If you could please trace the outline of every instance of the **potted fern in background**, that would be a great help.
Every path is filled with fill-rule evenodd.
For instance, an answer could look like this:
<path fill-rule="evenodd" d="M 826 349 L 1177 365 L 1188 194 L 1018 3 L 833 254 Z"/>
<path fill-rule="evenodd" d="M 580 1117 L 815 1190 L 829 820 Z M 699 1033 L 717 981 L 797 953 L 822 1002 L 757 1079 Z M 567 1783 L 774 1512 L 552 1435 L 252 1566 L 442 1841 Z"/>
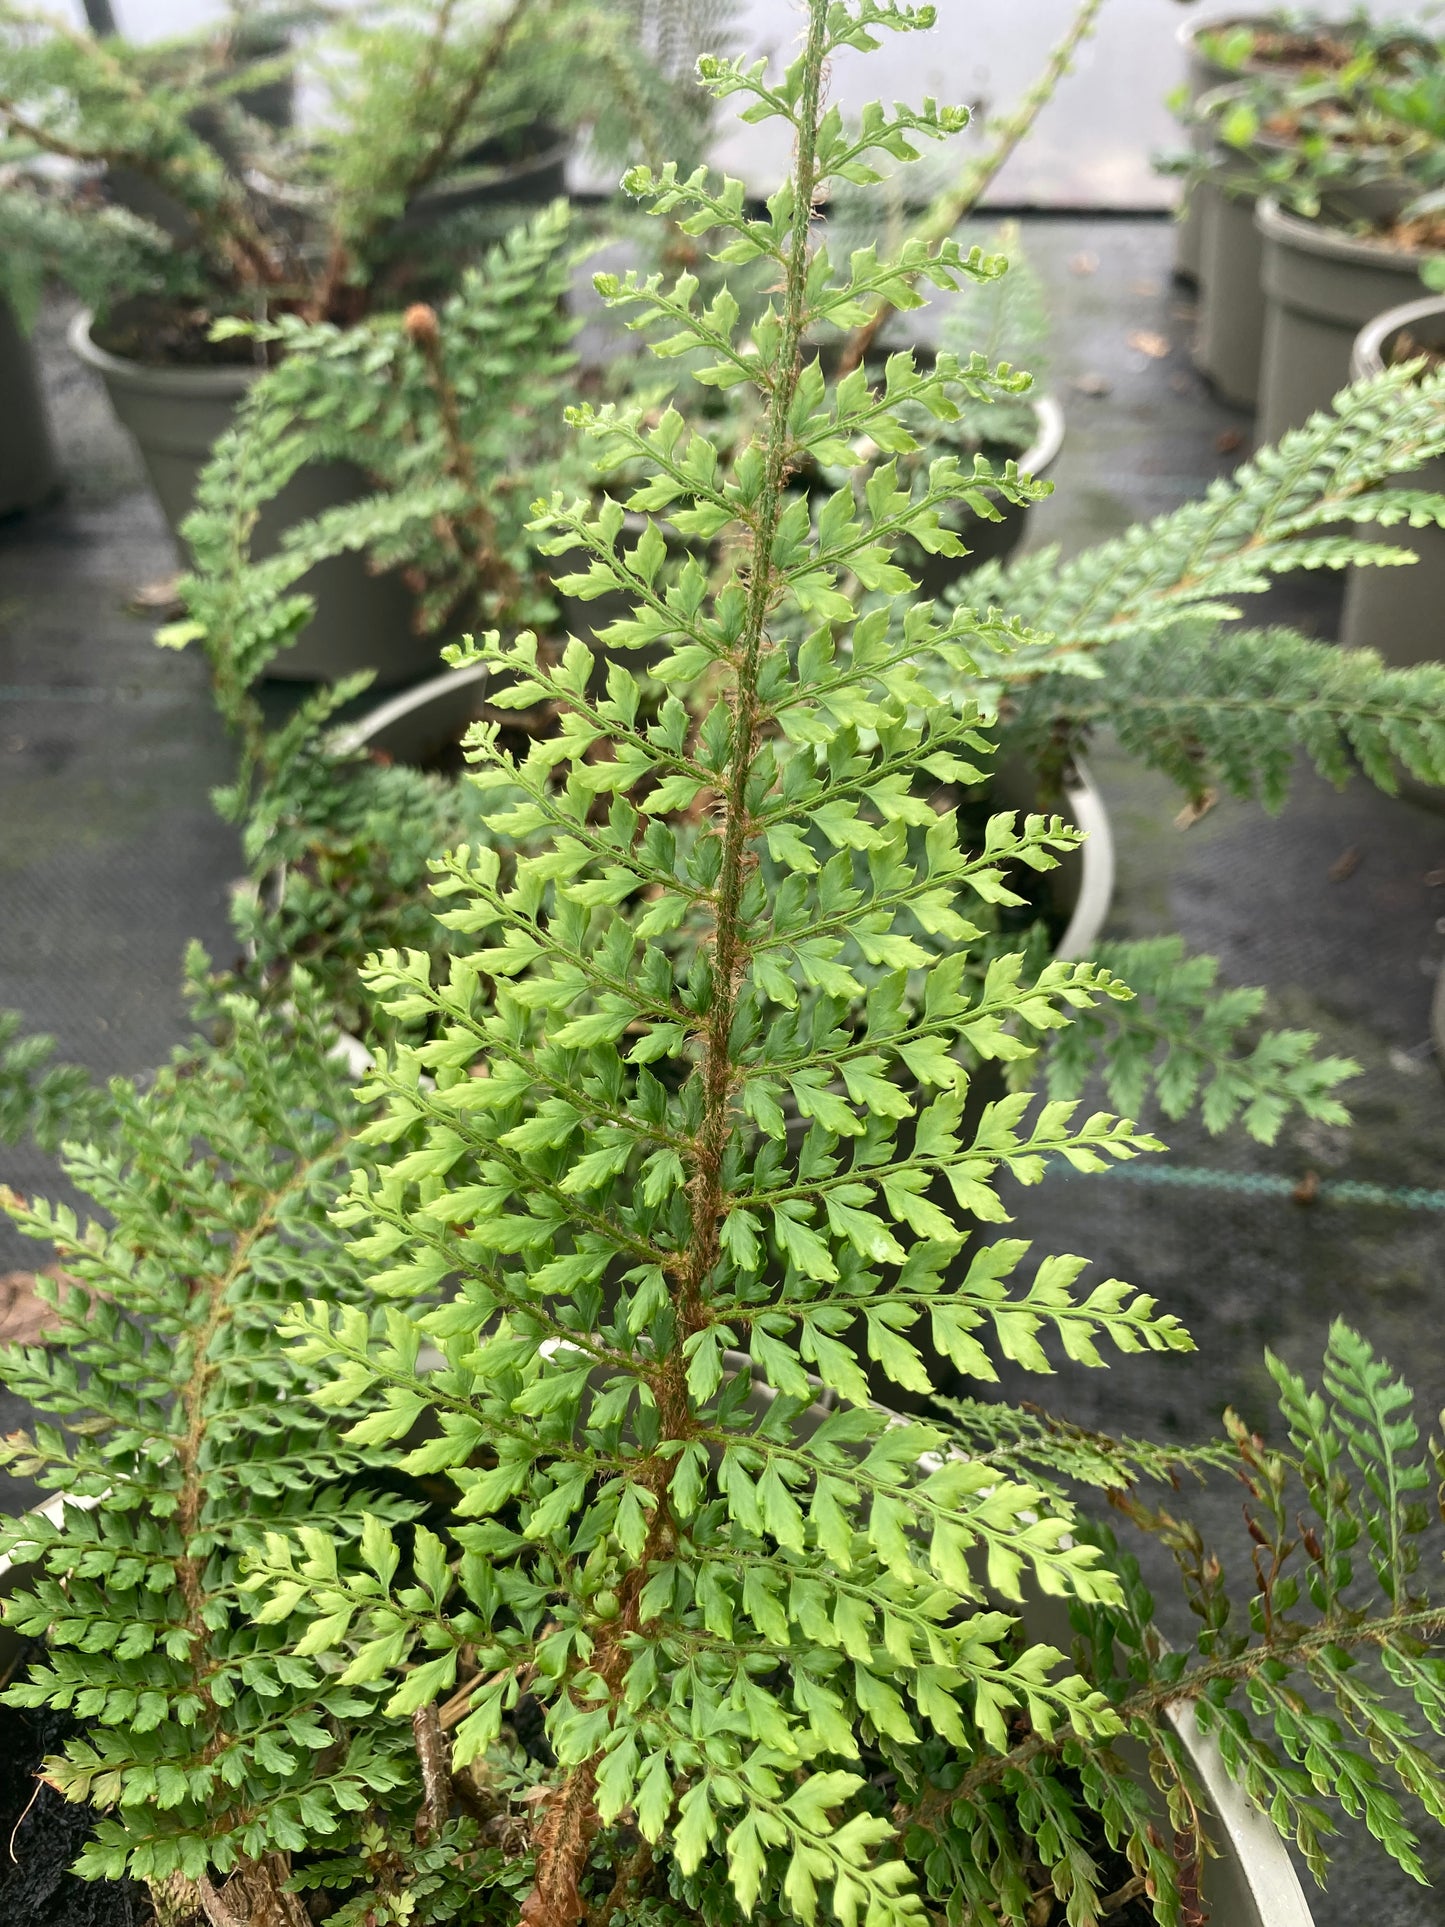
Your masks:
<path fill-rule="evenodd" d="M 982 910 L 1077 841 L 1056 816 L 996 817 L 966 842 L 951 797 L 989 754 L 990 664 L 1069 648 L 984 595 L 944 611 L 913 598 L 895 547 L 950 548 L 937 514 L 962 480 L 945 457 L 916 497 L 884 466 L 810 515 L 786 483 L 797 466 L 903 430 L 900 406 L 949 410 L 998 371 L 894 359 L 881 390 L 860 369 L 830 387 L 805 342 L 820 320 L 849 325 L 899 285 L 899 266 L 864 250 L 839 274 L 813 218 L 823 182 L 867 170 L 874 145 L 949 135 L 964 117 L 931 105 L 845 127 L 823 97 L 831 57 L 932 22 L 932 10 L 809 0 L 804 48 L 782 76 L 708 60 L 706 82 L 795 133 L 794 174 L 755 215 L 729 187 L 637 169 L 631 190 L 776 271 L 776 295 L 745 336 L 724 293 L 700 305 L 692 276 L 607 282 L 607 297 L 711 354 L 704 375 L 754 388 L 758 430 L 730 464 L 677 412 L 578 407 L 577 426 L 630 443 L 643 474 L 626 503 L 552 502 L 543 520 L 560 552 L 589 550 L 588 593 L 630 592 L 603 680 L 582 642 L 549 661 L 530 636 L 478 640 L 502 709 L 554 702 L 561 730 L 517 759 L 488 723 L 471 744 L 493 842 L 444 857 L 437 886 L 458 947 L 443 974 L 421 953 L 382 956 L 370 982 L 393 1016 L 431 1029 L 383 1057 L 345 1203 L 321 1215 L 348 1121 L 326 1089 L 325 1041 L 312 1032 L 292 1067 L 268 1018 L 242 1010 L 214 1155 L 194 1156 L 204 1080 L 181 1076 L 134 1105 L 95 1170 L 119 1240 L 61 1237 L 83 1281 L 68 1310 L 73 1344 L 101 1322 L 88 1386 L 39 1357 L 6 1360 L 25 1392 L 81 1426 L 10 1450 L 59 1487 L 89 1481 L 96 1509 L 7 1532 L 47 1573 L 6 1615 L 52 1642 L 23 1699 L 77 1706 L 94 1728 L 49 1766 L 51 1780 L 107 1809 L 85 1872 L 137 1875 L 218 1926 L 320 1918 L 517 1923 L 837 1918 L 900 1927 L 943 1909 L 1027 1926 L 1060 1913 L 1182 1920 L 1212 1904 L 1261 1927 L 1309 1919 L 1281 1848 L 1231 1804 L 1225 1769 L 1320 1863 L 1318 1793 L 1345 1789 L 1392 1852 L 1417 1865 L 1394 1780 L 1438 1821 L 1445 1793 L 1387 1682 L 1442 1719 L 1441 1610 L 1423 1592 L 1414 1550 L 1430 1475 L 1400 1387 L 1350 1332 L 1331 1335 L 1322 1396 L 1275 1363 L 1289 1445 L 1273 1452 L 1241 1426 L 1194 1454 L 1098 1439 L 979 1398 L 907 1424 L 871 1403 L 863 1362 L 915 1393 L 943 1360 L 985 1384 L 992 1346 L 1042 1369 L 1047 1339 L 1077 1359 L 1190 1342 L 1153 1300 L 1057 1254 L 1021 1277 L 1025 1252 L 959 1228 L 1001 1217 L 991 1177 L 1063 1157 L 1086 1171 L 1154 1147 L 1127 1121 L 1015 1095 L 964 1121 L 970 1064 L 1011 1058 L 1128 990 L 1108 969 L 996 951 L 982 982 L 965 973 Z M 1245 1479 L 1257 1596 L 1236 1618 L 1215 1563 L 1133 1486 L 1229 1464 Z M 312 1448 L 366 1460 L 313 1520 L 289 1517 L 303 1459 L 285 1449 L 262 1518 L 240 1505 L 242 1438 L 278 1439 L 308 1387 L 329 1421 Z M 1163 1653 L 1135 1566 L 1071 1493 L 1112 1489 L 1127 1517 L 1174 1545 L 1202 1627 L 1194 1652 Z M 123 1314 L 159 1302 L 178 1343 L 140 1397 Z M 656 517 L 729 536 L 715 583 L 692 558 L 666 582 Z M 313 1252 L 280 1356 L 268 1308 L 291 1267 L 271 1229 Z M 945 289 L 1002 267 L 945 240 L 920 271 Z M 624 657 L 660 644 L 666 699 L 653 711 Z M 1409 392 L 1386 379 L 1373 400 L 1380 421 L 1409 415 Z M 1027 1600 L 1068 1608 L 1067 1658 Z M 1203 1844 L 1224 1805 L 1229 1856 L 1208 1861 Z M 1137 594 L 1150 567 L 1143 539 L 1125 560 Z M 1085 630 L 1081 577 L 1056 592 Z M 619 547 L 626 508 L 650 526 Z M 420 1488 L 433 1510 L 396 1528 Z"/>
<path fill-rule="evenodd" d="M 296 314 L 344 325 L 422 294 L 446 295 L 461 268 L 506 228 L 509 208 L 560 184 L 554 159 L 544 179 L 490 166 L 490 144 L 520 139 L 541 113 L 570 134 L 586 126 L 618 153 L 699 131 L 680 106 L 676 82 L 645 50 L 628 0 L 431 1 L 423 10 L 397 6 L 358 35 L 343 17 L 301 39 L 295 57 L 326 92 L 317 129 L 289 136 L 245 109 L 256 74 L 179 61 L 172 70 L 149 49 L 71 31 L 20 5 L 0 7 L 0 119 L 19 140 L 83 170 L 70 206 L 75 219 L 100 218 L 104 208 L 87 173 L 145 183 L 143 210 L 163 220 L 136 220 L 134 256 L 106 290 L 90 274 L 83 289 L 99 311 L 76 316 L 70 338 L 78 354 L 103 377 L 122 421 L 134 434 L 172 528 L 190 511 L 196 475 L 266 359 L 256 340 L 212 332 L 226 318 L 256 322 Z M 417 671 L 403 583 L 370 584 L 353 562 L 317 585 L 322 610 L 307 653 L 291 656 L 281 673 L 313 677 L 369 663 L 391 680 Z M 300 475 L 269 521 L 264 540 L 367 492 L 364 477 L 349 467 L 323 463 Z M 7 221 L 18 245 L 43 243 L 41 201 L 17 183 Z M 288 180 L 305 203 L 299 224 L 287 211 Z M 670 9 L 685 27 L 695 10 Z"/>
<path fill-rule="evenodd" d="M 1267 63 L 1245 50 L 1262 38 L 1246 27 L 1210 42 L 1233 61 L 1237 77 L 1193 100 L 1190 113 L 1200 152 L 1190 172 L 1200 234 L 1200 301 L 1195 363 L 1226 399 L 1252 408 L 1260 397 L 1267 315 L 1266 264 L 1275 258 L 1256 219 L 1262 199 L 1276 199 L 1289 215 L 1313 222 L 1323 206 L 1364 233 L 1375 227 L 1382 237 L 1397 222 L 1408 231 L 1407 211 L 1434 183 L 1440 149 L 1438 113 L 1429 106 L 1441 46 L 1400 23 L 1371 22 L 1360 16 L 1333 33 L 1323 29 L 1301 64 Z M 1326 402 L 1347 376 L 1347 356 L 1336 356 L 1330 376 L 1315 380 L 1304 403 L 1270 412 L 1267 396 L 1265 433 L 1271 439 Z M 1279 34 L 1282 48 L 1309 49 L 1311 33 Z"/>
<path fill-rule="evenodd" d="M 1207 157 L 1216 146 L 1215 136 L 1197 111 L 1204 97 L 1239 80 L 1268 82 L 1280 96 L 1348 71 L 1366 49 L 1400 52 L 1425 44 L 1414 22 L 1376 22 L 1361 8 L 1347 15 L 1282 9 L 1261 15 L 1214 15 L 1182 23 L 1177 36 L 1186 61 L 1185 81 L 1169 103 L 1189 132 L 1193 152 Z M 1228 221 L 1214 190 L 1187 185 L 1181 204 L 1175 271 L 1209 294 L 1212 275 L 1222 266 L 1231 276 L 1231 285 L 1252 305 L 1253 284 L 1257 284 L 1260 248 L 1250 231 Z M 1221 245 L 1223 233 L 1216 237 L 1209 259 L 1205 259 L 1205 215 L 1224 214 L 1235 254 L 1247 257 L 1243 264 Z M 1229 318 L 1221 313 L 1215 325 L 1226 328 Z"/>

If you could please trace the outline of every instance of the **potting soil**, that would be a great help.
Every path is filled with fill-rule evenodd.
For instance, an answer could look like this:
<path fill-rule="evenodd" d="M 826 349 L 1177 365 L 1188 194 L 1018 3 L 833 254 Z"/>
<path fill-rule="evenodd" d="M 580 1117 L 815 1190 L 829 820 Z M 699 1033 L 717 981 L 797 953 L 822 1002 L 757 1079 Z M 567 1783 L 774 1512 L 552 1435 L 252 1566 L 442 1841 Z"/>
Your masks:
<path fill-rule="evenodd" d="M 154 1917 L 144 1888 L 131 1882 L 86 1882 L 69 1871 L 91 1831 L 94 1815 L 88 1806 L 72 1804 L 35 1777 L 45 1756 L 55 1752 L 76 1729 L 66 1717 L 46 1711 L 0 1707 L 0 1921 L 7 1927 L 149 1927 Z"/>

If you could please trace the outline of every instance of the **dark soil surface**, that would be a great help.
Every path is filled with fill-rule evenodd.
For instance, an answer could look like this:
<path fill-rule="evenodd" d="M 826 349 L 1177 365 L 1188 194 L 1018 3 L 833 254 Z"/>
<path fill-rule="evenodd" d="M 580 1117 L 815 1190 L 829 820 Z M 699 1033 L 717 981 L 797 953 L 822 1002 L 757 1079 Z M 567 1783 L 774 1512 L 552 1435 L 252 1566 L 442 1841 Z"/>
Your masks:
<path fill-rule="evenodd" d="M 1359 55 L 1359 38 L 1349 33 L 1333 32 L 1325 28 L 1294 30 L 1266 22 L 1254 27 L 1246 20 L 1219 22 L 1214 34 L 1218 39 L 1252 26 L 1252 46 L 1243 70 L 1281 74 L 1296 74 L 1340 71 Z M 1391 55 L 1402 57 L 1426 44 L 1422 41 L 1406 37 L 1379 52 L 1382 65 L 1393 65 Z"/>
<path fill-rule="evenodd" d="M 208 307 L 175 307 L 150 302 L 133 305 L 95 325 L 92 332 L 96 345 L 112 355 L 148 366 L 171 368 L 223 367 L 253 367 L 256 362 L 256 345 L 244 337 L 215 342 L 208 337 L 218 315 Z"/>
<path fill-rule="evenodd" d="M 1419 359 L 1424 360 L 1426 372 L 1435 373 L 1445 366 L 1445 346 L 1422 343 L 1410 329 L 1402 329 L 1390 346 L 1388 357 L 1389 366 L 1395 366 Z"/>
<path fill-rule="evenodd" d="M 1256 32 L 1250 59 L 1251 65 L 1294 72 L 1321 69 L 1334 72 L 1346 66 L 1359 49 L 1349 38 L 1323 31 L 1301 32 L 1286 31 L 1267 26 Z"/>
<path fill-rule="evenodd" d="M 149 1927 L 154 1917 L 144 1889 L 134 1883 L 84 1882 L 68 1871 L 91 1833 L 94 1816 L 91 1808 L 72 1804 L 35 1778 L 41 1762 L 77 1730 L 69 1719 L 47 1711 L 0 1707 L 0 1896 L 0 1921 L 7 1927 Z"/>

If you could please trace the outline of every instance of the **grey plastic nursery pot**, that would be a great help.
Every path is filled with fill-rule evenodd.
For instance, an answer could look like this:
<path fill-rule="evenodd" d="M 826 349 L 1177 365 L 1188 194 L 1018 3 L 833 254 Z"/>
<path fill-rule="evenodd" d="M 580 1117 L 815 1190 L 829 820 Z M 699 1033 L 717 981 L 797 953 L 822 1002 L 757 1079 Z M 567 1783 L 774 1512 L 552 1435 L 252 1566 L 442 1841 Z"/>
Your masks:
<path fill-rule="evenodd" d="M 1285 211 L 1268 197 L 1257 204 L 1256 221 L 1264 243 L 1263 279 L 1266 301 L 1265 337 L 1260 386 L 1260 441 L 1271 442 L 1318 410 L 1328 408 L 1335 394 L 1348 383 L 1355 336 L 1364 325 L 1418 290 L 1421 269 L 1431 255 L 1357 236 L 1325 219 L 1307 219 Z"/>
<path fill-rule="evenodd" d="M 1193 200 L 1198 239 L 1199 293 L 1194 363 L 1221 397 L 1238 406 L 1254 408 L 1258 399 L 1266 310 L 1262 281 L 1263 241 L 1255 222 L 1257 195 L 1243 191 L 1242 183 L 1253 177 L 1255 162 L 1287 152 L 1289 143 L 1260 134 L 1245 151 L 1209 139 L 1201 128 L 1202 144 L 1214 157 L 1215 175 L 1198 183 Z M 1198 107 L 1207 115 L 1227 98 L 1228 90 L 1217 89 L 1200 96 Z"/>
<path fill-rule="evenodd" d="M 1201 44 L 1204 37 L 1243 23 L 1237 15 L 1185 21 L 1178 27 L 1176 37 L 1185 57 L 1184 112 L 1189 116 L 1204 96 L 1236 76 L 1230 70 L 1208 55 Z M 1204 263 L 1204 243 L 1206 212 L 1206 183 L 1186 188 L 1178 211 L 1176 231 L 1175 275 L 1184 281 L 1198 284 L 1202 290 L 1208 286 L 1208 271 Z M 1207 152 L 1212 144 L 1206 130 L 1192 125 L 1189 129 L 1190 146 L 1197 152 Z"/>
<path fill-rule="evenodd" d="M 90 314 L 82 312 L 70 324 L 70 346 L 82 362 L 100 374 L 117 417 L 134 437 L 167 522 L 175 535 L 192 508 L 198 476 L 259 371 L 243 366 L 157 367 L 113 354 L 94 342 Z M 327 680 L 368 668 L 382 685 L 412 679 L 431 661 L 433 645 L 413 633 L 414 601 L 398 573 L 373 574 L 360 555 L 348 553 L 322 561 L 297 585 L 316 599 L 316 613 L 296 644 L 278 657 L 269 674 L 288 680 Z M 371 492 L 362 471 L 343 463 L 312 463 L 303 468 L 263 512 L 257 534 L 257 553 L 273 552 L 287 529 Z"/>
<path fill-rule="evenodd" d="M 1399 525 L 1382 532 L 1389 545 L 1413 549 L 1418 559 L 1412 567 L 1353 569 L 1345 595 L 1341 639 L 1347 646 L 1373 648 L 1392 664 L 1403 666 L 1445 658 L 1445 531 L 1435 526 L 1418 530 Z M 1351 379 L 1367 378 L 1418 352 L 1445 353 L 1445 296 L 1434 295 L 1390 310 L 1373 318 L 1360 332 L 1353 346 Z M 1418 468 L 1391 478 L 1392 487 L 1445 492 L 1445 457 L 1437 457 Z M 1430 796 L 1445 802 L 1445 793 L 1431 789 Z"/>
<path fill-rule="evenodd" d="M 1204 39 L 1239 27 L 1256 31 L 1281 23 L 1280 14 L 1254 15 L 1229 14 L 1182 22 L 1175 35 L 1185 57 L 1183 107 L 1187 117 L 1209 93 L 1229 82 L 1250 76 L 1281 71 L 1279 64 L 1248 59 L 1238 68 L 1227 66 L 1206 52 Z M 1179 278 L 1197 283 L 1203 292 L 1209 288 L 1215 265 L 1206 252 L 1207 203 L 1204 184 L 1186 192 L 1180 206 L 1177 225 L 1175 271 Z M 1189 141 L 1196 152 L 1208 152 L 1214 144 L 1207 127 L 1190 126 Z M 1320 23 L 1325 30 L 1344 23 Z M 1257 270 L 1258 244 L 1253 248 Z"/>
<path fill-rule="evenodd" d="M 1354 568 L 1348 577 L 1339 638 L 1344 646 L 1375 649 L 1387 662 L 1400 667 L 1445 659 L 1445 531 L 1435 525 L 1416 530 L 1401 523 L 1380 533 L 1391 546 L 1411 549 L 1418 560 L 1408 567 Z M 1354 342 L 1351 379 L 1366 378 L 1418 352 L 1445 352 L 1445 296 L 1435 295 L 1392 309 L 1369 322 Z M 1445 457 L 1438 456 L 1415 469 L 1390 478 L 1395 488 L 1445 492 Z M 1415 800 L 1437 810 L 1445 810 L 1445 789 L 1425 784 L 1401 770 L 1400 787 Z M 1445 1002 L 1438 993 L 1434 1007 L 1437 1051 L 1445 1034 Z"/>
<path fill-rule="evenodd" d="M 1292 142 L 1260 132 L 1245 149 L 1235 150 L 1221 143 L 1215 149 L 1217 174 L 1196 187 L 1200 263 L 1198 323 L 1194 363 L 1224 400 L 1253 409 L 1259 400 L 1268 303 L 1265 288 L 1265 239 L 1257 219 L 1258 195 L 1245 191 L 1245 183 L 1256 178 L 1256 166 L 1290 153 Z M 1385 223 L 1400 215 L 1413 190 L 1401 181 L 1384 178 L 1360 181 L 1343 190 L 1352 214 Z M 1201 96 L 1200 110 L 1209 114 L 1229 97 L 1229 89 Z"/>
<path fill-rule="evenodd" d="M 1201 181 L 1194 191 L 1193 203 L 1198 232 L 1199 300 L 1194 363 L 1222 398 L 1241 407 L 1254 408 L 1258 398 L 1266 308 L 1261 280 L 1262 246 L 1255 224 L 1254 197 L 1235 195 L 1213 181 Z"/>
<path fill-rule="evenodd" d="M 0 517 L 40 506 L 57 494 L 62 480 L 31 342 L 21 328 L 7 300 L 0 295 L 0 455 Z"/>

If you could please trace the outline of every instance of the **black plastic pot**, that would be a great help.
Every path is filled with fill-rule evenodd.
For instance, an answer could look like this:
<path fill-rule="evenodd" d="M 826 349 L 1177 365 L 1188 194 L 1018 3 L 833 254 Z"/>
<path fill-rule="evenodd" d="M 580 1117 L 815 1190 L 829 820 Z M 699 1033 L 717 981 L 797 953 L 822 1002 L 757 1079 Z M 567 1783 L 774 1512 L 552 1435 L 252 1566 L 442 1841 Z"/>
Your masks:
<path fill-rule="evenodd" d="M 486 142 L 473 147 L 446 175 L 422 188 L 409 203 L 393 231 L 397 236 L 419 233 L 441 221 L 462 214 L 545 204 L 565 194 L 567 167 L 574 144 L 573 138 L 539 122 L 529 133 L 520 153 L 507 155 L 498 143 Z M 248 187 L 265 205 L 271 217 L 303 248 L 323 245 L 325 238 L 326 192 L 305 182 L 282 182 L 256 171 L 248 176 Z"/>
<path fill-rule="evenodd" d="M 107 200 L 157 225 L 181 245 L 195 246 L 201 237 L 194 217 L 184 205 L 139 170 L 127 167 L 110 167 L 105 170 L 104 190 Z M 293 125 L 295 109 L 295 79 L 290 72 L 261 85 L 241 91 L 236 97 L 236 104 L 255 119 L 280 131 Z M 289 45 L 288 36 L 263 28 L 248 27 L 243 23 L 233 38 L 231 71 L 239 71 L 285 54 Z M 233 166 L 238 161 L 219 115 L 204 106 L 188 117 L 191 127 Z"/>
<path fill-rule="evenodd" d="M 487 142 L 472 149 L 446 176 L 423 189 L 408 206 L 401 225 L 403 231 L 468 211 L 492 207 L 543 205 L 567 193 L 567 166 L 574 143 L 572 137 L 540 122 L 530 133 L 525 152 L 510 158 L 497 143 Z"/>

